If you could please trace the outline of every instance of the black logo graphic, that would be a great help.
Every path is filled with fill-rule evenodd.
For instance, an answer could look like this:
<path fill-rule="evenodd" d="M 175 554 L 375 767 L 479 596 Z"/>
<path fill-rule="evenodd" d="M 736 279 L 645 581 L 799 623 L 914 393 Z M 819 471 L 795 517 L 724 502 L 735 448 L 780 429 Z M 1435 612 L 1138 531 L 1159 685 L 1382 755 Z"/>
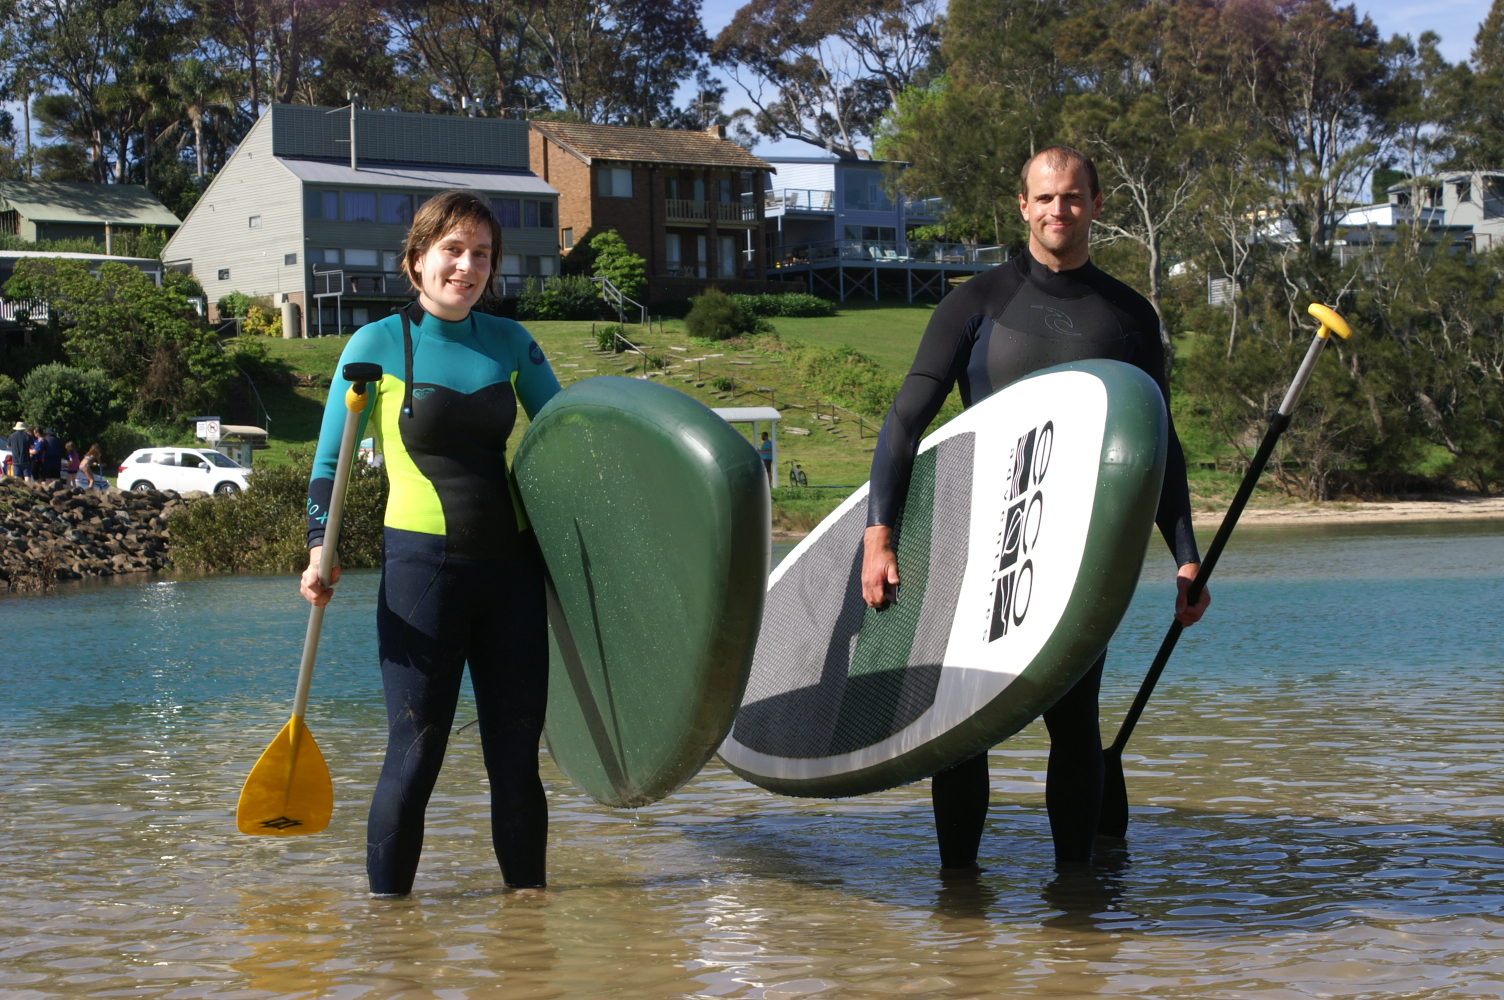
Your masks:
<path fill-rule="evenodd" d="M 303 825 L 303 822 L 284 816 L 280 816 L 275 819 L 264 821 L 259 825 L 265 828 L 281 830 Z"/>
<path fill-rule="evenodd" d="M 425 399 L 436 390 L 432 387 L 420 387 L 413 390 L 412 394 L 415 398 L 420 400 Z"/>
<path fill-rule="evenodd" d="M 545 357 L 538 344 L 534 342 L 530 344 L 528 352 L 530 361 L 536 365 L 542 365 L 545 361 Z"/>
<path fill-rule="evenodd" d="M 1032 308 L 1043 310 L 1045 314 L 1044 323 L 1051 331 L 1062 334 L 1074 336 L 1080 336 L 1074 329 L 1073 322 L 1070 316 L 1064 312 L 1053 307 L 1042 305 L 1033 305 Z"/>
<path fill-rule="evenodd" d="M 1046 475 L 1053 452 L 1054 422 L 1047 422 L 1041 427 L 1033 429 L 1019 439 L 1013 454 L 1012 470 L 1005 487 L 1005 500 L 1018 499 L 1004 510 L 998 541 L 998 556 L 991 586 L 988 633 L 989 643 L 1007 634 L 1010 628 L 1023 624 L 1030 605 L 1035 574 L 1035 563 L 1031 556 L 1040 541 L 1043 523 L 1044 497 L 1039 487 Z"/>

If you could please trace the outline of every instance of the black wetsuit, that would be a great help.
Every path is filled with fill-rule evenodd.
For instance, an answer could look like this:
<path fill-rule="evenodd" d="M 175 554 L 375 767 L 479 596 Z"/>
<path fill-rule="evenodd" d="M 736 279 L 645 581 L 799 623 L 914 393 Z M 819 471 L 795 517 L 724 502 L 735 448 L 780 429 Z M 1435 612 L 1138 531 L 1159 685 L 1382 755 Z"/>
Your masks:
<path fill-rule="evenodd" d="M 360 427 L 373 430 L 390 480 L 377 628 L 389 727 L 386 754 L 369 815 L 367 869 L 373 893 L 408 893 L 412 888 L 423 841 L 424 813 L 447 747 L 465 665 L 469 664 L 491 800 L 492 838 L 505 882 L 512 886 L 543 886 L 545 879 L 546 799 L 538 773 L 538 749 L 546 707 L 548 648 L 542 560 L 530 530 L 525 530 L 511 496 L 505 452 L 519 401 L 533 416 L 560 387 L 541 350 L 524 328 L 510 320 L 475 313 L 460 323 L 442 321 L 413 304 L 400 314 L 359 329 L 342 354 L 340 369 L 348 362 L 377 362 L 385 371 Z M 345 379 L 334 378 L 309 490 L 309 544 L 321 543 L 345 412 Z"/>
<path fill-rule="evenodd" d="M 1026 253 L 970 280 L 942 300 L 929 322 L 914 363 L 885 421 L 873 460 L 869 499 L 869 525 L 897 525 L 920 439 L 957 383 L 966 408 L 1031 372 L 1066 362 L 1089 359 L 1113 359 L 1133 364 L 1152 376 L 1170 401 L 1157 316 L 1148 300 L 1091 264 L 1071 271 L 1053 272 Z M 1100 814 L 1104 767 L 1096 701 L 1106 654 L 1044 717 L 1051 737 L 1046 798 L 1058 861 L 1088 861 Z M 985 753 L 933 776 L 932 795 L 943 868 L 967 867 L 976 859 L 990 793 Z M 1199 561 L 1194 539 L 1184 457 L 1172 423 L 1164 482 L 1156 522 L 1180 565 Z"/>

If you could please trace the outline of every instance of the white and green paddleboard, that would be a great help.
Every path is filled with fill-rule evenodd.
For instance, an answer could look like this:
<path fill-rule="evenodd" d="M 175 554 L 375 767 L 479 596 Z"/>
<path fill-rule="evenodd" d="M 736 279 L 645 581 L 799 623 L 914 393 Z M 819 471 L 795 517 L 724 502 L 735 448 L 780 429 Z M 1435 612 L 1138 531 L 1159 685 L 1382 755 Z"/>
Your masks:
<path fill-rule="evenodd" d="M 1117 361 L 1084 361 L 1044 370 L 994 393 L 924 439 L 916 461 L 896 547 L 902 581 L 896 602 L 879 613 L 862 602 L 860 578 L 868 502 L 865 485 L 822 522 L 772 573 L 750 678 L 732 731 L 719 752 L 739 775 L 771 791 L 798 796 L 843 797 L 887 789 L 928 776 L 991 747 L 1042 714 L 1082 676 L 1104 649 L 1129 605 L 1140 571 L 1163 479 L 1168 424 L 1161 392 L 1145 372 Z"/>

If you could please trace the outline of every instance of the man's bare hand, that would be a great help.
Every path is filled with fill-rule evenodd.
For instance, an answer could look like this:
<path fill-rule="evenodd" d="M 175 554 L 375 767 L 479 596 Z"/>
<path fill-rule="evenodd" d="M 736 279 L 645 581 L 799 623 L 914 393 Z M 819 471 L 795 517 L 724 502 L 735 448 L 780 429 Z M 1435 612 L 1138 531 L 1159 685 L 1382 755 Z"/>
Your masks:
<path fill-rule="evenodd" d="M 862 591 L 865 602 L 871 607 L 882 608 L 888 606 L 890 591 L 900 583 L 896 556 L 892 547 L 892 527 L 877 525 L 866 528 L 864 536 L 864 553 L 862 573 Z"/>
<path fill-rule="evenodd" d="M 1199 621 L 1209 606 L 1211 599 L 1209 588 L 1204 589 L 1198 602 L 1193 606 L 1188 605 L 1187 594 L 1200 568 L 1200 564 L 1192 562 L 1181 566 L 1177 575 L 1177 593 L 1174 619 L 1187 627 Z"/>
<path fill-rule="evenodd" d="M 340 576 L 340 569 L 337 565 L 333 567 L 331 586 L 325 586 L 319 578 L 319 565 L 323 546 L 315 546 L 309 550 L 310 559 L 307 569 L 302 573 L 300 581 L 300 592 L 309 602 L 319 606 L 326 606 L 334 595 L 333 584 L 337 584 Z"/>

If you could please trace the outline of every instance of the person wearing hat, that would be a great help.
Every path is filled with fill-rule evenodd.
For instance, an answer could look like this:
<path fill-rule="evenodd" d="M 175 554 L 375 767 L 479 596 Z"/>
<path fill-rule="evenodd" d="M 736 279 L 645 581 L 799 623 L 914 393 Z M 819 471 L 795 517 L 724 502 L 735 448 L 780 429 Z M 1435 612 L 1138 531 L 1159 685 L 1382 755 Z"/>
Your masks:
<path fill-rule="evenodd" d="M 15 424 L 7 443 L 12 456 L 12 475 L 22 478 L 30 478 L 32 438 L 23 422 L 18 420 Z"/>

